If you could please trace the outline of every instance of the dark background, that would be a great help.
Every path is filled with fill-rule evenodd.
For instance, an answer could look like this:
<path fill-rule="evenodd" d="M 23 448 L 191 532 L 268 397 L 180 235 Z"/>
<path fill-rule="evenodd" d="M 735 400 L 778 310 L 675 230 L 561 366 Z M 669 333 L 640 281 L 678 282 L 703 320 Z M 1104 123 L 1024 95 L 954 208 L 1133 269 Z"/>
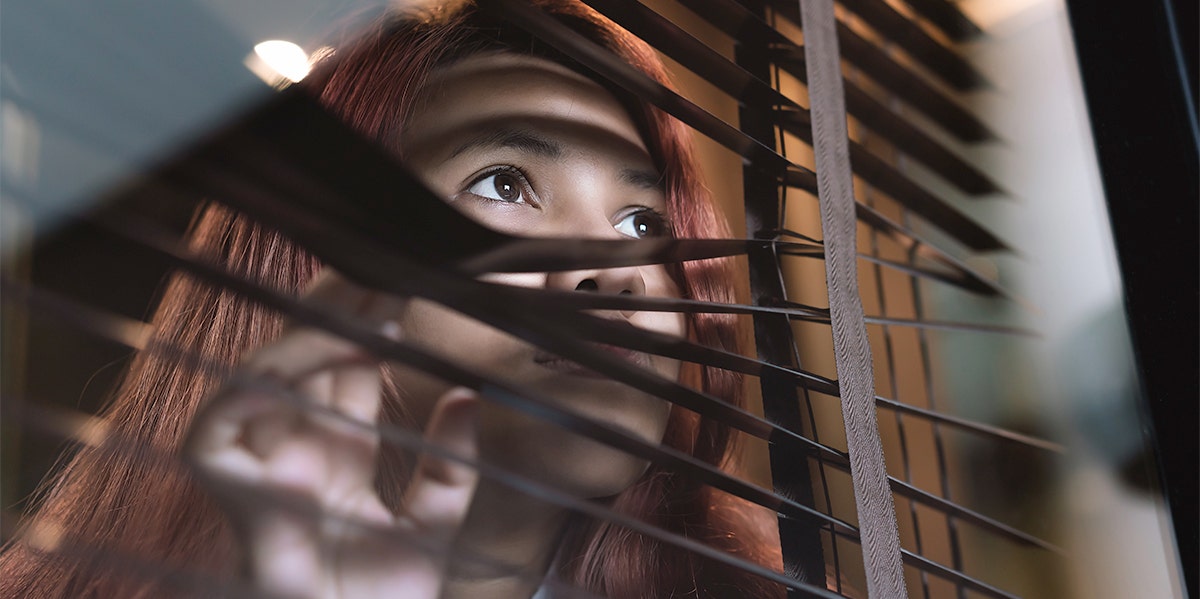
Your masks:
<path fill-rule="evenodd" d="M 1068 5 L 1120 264 L 1133 344 L 1140 372 L 1148 424 L 1155 431 L 1160 468 L 1175 528 L 1189 595 L 1197 597 L 1198 540 L 1200 536 L 1198 484 L 1200 473 L 1200 410 L 1198 324 L 1200 256 L 1197 241 L 1200 224 L 1198 183 L 1200 151 L 1196 122 L 1198 23 L 1196 3 L 1186 0 L 1155 0 L 1148 2 L 1097 2 L 1093 0 L 1069 0 Z"/>

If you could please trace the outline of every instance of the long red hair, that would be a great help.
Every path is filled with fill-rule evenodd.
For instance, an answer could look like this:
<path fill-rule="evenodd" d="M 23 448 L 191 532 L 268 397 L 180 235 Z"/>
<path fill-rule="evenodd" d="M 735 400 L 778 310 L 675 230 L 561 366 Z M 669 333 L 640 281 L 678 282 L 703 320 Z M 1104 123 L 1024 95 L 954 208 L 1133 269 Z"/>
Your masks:
<path fill-rule="evenodd" d="M 82 447 L 44 487 L 40 506 L 30 519 L 34 526 L 50 524 L 74 541 L 222 578 L 233 577 L 237 550 L 225 518 L 193 483 L 184 467 L 155 456 L 177 452 L 199 405 L 221 384 L 221 376 L 182 365 L 163 354 L 144 352 L 137 356 L 102 416 L 122 447 Z M 398 139 L 424 81 L 435 67 L 477 52 L 504 51 L 535 54 L 573 66 L 570 61 L 523 32 L 462 4 L 451 10 L 389 17 L 334 55 L 304 83 L 329 110 L 359 132 L 403 158 Z M 782 596 L 779 585 L 605 522 L 579 519 L 571 526 L 560 552 L 559 575 L 566 581 L 612 597 L 664 597 Z M 760 534 L 742 504 L 675 472 L 652 466 L 637 483 L 611 500 L 614 508 L 670 531 L 766 565 L 778 565 L 776 546 Z M 247 351 L 275 339 L 281 328 L 280 316 L 235 294 L 180 273 L 173 276 L 152 319 L 156 343 L 167 343 L 233 368 Z M 200 212 L 189 234 L 190 247 L 233 272 L 283 293 L 298 294 L 322 267 L 317 260 L 281 235 L 215 203 Z M 185 593 L 170 578 L 129 571 L 77 555 L 48 553 L 17 539 L 0 558 L 0 595 L 28 597 L 145 597 Z M 613 89 L 630 111 L 664 176 L 674 235 L 687 238 L 726 237 L 729 231 L 706 195 L 686 128 L 663 113 Z M 573 2 L 536 2 L 582 36 L 611 50 L 660 83 L 668 84 L 667 73 L 652 49 L 591 10 Z M 675 407 L 663 442 L 714 465 L 728 466 L 735 453 L 734 437 L 727 425 Z M 733 302 L 731 265 L 726 259 L 684 263 L 674 273 L 687 297 L 706 301 Z M 726 370 L 688 364 L 681 375 L 685 383 L 740 406 L 743 402 L 741 377 Z M 689 317 L 690 336 L 700 344 L 733 350 L 738 344 L 732 316 L 699 313 Z M 382 456 L 378 486 L 385 503 L 397 507 L 407 475 L 402 462 L 392 451 Z M 402 402 L 392 397 L 384 420 L 401 421 Z"/>

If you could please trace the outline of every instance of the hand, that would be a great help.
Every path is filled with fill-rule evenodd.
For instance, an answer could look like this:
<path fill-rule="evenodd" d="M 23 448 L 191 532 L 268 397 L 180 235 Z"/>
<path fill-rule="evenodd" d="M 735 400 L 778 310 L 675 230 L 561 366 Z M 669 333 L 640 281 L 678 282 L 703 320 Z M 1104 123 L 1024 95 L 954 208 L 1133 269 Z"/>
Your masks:
<path fill-rule="evenodd" d="M 203 484 L 229 514 L 242 545 L 251 579 L 264 591 L 287 596 L 325 599 L 396 596 L 435 599 L 440 591 L 445 551 L 465 516 L 478 477 L 474 468 L 426 455 L 419 460 L 405 497 L 403 515 L 394 515 L 381 502 L 373 486 L 380 438 L 376 427 L 381 398 L 381 370 L 377 360 L 347 341 L 313 329 L 294 329 L 250 357 L 235 379 L 249 382 L 229 387 L 212 399 L 195 420 L 184 453 L 195 467 Z M 459 387 L 444 394 L 436 404 L 424 435 L 426 441 L 468 458 L 476 455 L 477 394 Z M 354 286 L 334 274 L 321 282 L 305 302 L 351 313 L 388 331 L 386 316 L 396 314 L 396 300 Z"/>

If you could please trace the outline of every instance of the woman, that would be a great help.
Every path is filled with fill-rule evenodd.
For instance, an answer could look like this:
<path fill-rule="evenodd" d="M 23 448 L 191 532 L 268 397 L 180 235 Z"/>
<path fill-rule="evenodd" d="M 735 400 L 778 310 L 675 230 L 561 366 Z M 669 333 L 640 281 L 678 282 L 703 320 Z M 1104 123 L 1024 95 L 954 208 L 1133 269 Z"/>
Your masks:
<path fill-rule="evenodd" d="M 134 452 L 84 448 L 50 484 L 33 522 L 52 525 L 82 546 L 118 551 L 189 570 L 232 578 L 240 566 L 258 589 L 297 596 L 394 596 L 398 588 L 413 597 L 529 597 L 548 570 L 567 583 L 613 597 L 774 596 L 781 589 L 756 577 L 610 524 L 582 517 L 504 487 L 452 463 L 425 456 L 412 468 L 399 451 L 366 432 L 255 390 L 234 387 L 217 393 L 221 378 L 148 353 L 138 356 L 105 415 L 115 436 L 186 456 L 201 474 L 202 492 L 188 471 Z M 460 211 L 496 229 L 523 235 L 617 238 L 727 236 L 701 188 L 686 133 L 678 123 L 603 83 L 518 29 L 464 6 L 393 18 L 337 54 L 304 84 L 353 129 L 385 146 Z M 280 316 L 233 294 L 180 274 L 171 282 L 154 316 L 157 339 L 268 379 L 350 419 L 419 428 L 429 442 L 538 480 L 579 498 L 601 498 L 623 513 L 763 563 L 775 564 L 762 531 L 728 498 L 696 483 L 398 364 L 384 366 L 333 336 L 307 329 L 283 330 Z M 580 413 L 722 466 L 734 455 L 727 427 L 631 389 L 430 302 L 385 297 L 345 282 L 285 238 L 215 203 L 199 216 L 190 235 L 192 247 L 253 281 L 357 317 L 489 376 L 520 384 Z M 99 561 L 58 556 L 18 542 L 3 555 L 3 596 L 163 596 L 197 592 L 175 579 L 116 570 Z M 728 264 L 711 262 L 560 273 L 487 275 L 491 281 L 536 288 L 730 301 Z M 415 536 L 452 546 L 453 552 L 511 564 L 521 575 L 503 575 L 465 559 L 447 563 L 409 546 L 372 543 L 309 517 L 311 512 L 251 500 L 263 496 L 282 496 L 350 520 L 421 532 Z M 668 79 L 653 51 L 586 8 L 568 2 L 537 2 L 577 33 L 609 49 L 660 82 Z M 727 316 L 618 311 L 599 315 L 717 347 L 735 348 L 735 332 Z M 616 352 L 636 365 L 740 403 L 740 378 L 729 372 L 637 353 Z"/>

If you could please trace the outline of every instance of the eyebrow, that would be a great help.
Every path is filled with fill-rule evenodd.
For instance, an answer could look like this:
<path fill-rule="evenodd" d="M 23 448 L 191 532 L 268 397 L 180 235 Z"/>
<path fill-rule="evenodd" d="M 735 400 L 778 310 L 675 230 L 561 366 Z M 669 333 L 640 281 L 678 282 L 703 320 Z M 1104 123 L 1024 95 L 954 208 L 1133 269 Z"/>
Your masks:
<path fill-rule="evenodd" d="M 512 148 L 532 153 L 542 157 L 553 159 L 559 158 L 565 153 L 562 145 L 554 141 L 525 130 L 500 127 L 472 137 L 460 145 L 451 153 L 450 159 L 470 150 L 505 148 Z"/>
<path fill-rule="evenodd" d="M 643 189 L 663 191 L 665 186 L 664 177 L 655 171 L 638 169 L 622 169 L 619 176 L 621 182 Z"/>
<path fill-rule="evenodd" d="M 527 130 L 501 126 L 483 132 L 468 139 L 454 149 L 449 157 L 453 158 L 471 150 L 506 148 L 517 149 L 550 159 L 560 159 L 565 153 L 564 146 L 556 141 Z M 644 169 L 629 168 L 620 170 L 619 181 L 642 189 L 664 191 L 664 178 L 657 171 Z"/>

